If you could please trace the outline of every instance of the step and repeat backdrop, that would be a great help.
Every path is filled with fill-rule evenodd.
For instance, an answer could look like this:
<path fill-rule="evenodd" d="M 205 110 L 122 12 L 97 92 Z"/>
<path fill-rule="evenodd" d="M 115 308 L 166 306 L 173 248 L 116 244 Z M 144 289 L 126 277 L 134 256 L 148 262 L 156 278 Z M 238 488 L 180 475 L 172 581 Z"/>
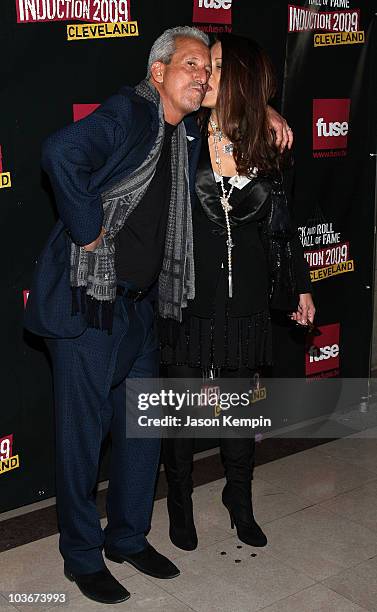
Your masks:
<path fill-rule="evenodd" d="M 294 211 L 312 278 L 318 313 L 316 334 L 305 338 L 293 332 L 287 322 L 276 320 L 274 376 L 304 376 L 312 386 L 317 378 L 368 377 L 372 323 L 376 152 L 376 14 L 373 0 L 296 0 L 293 5 L 280 0 L 188 0 L 151 2 L 147 0 L 3 0 L 0 9 L 0 35 L 2 54 L 0 101 L 0 191 L 2 226 L 1 305 L 1 336 L 2 370 L 0 428 L 0 512 L 54 495 L 54 423 L 50 365 L 42 340 L 23 332 L 23 311 L 28 295 L 34 263 L 55 221 L 56 211 L 48 179 L 40 170 L 40 144 L 46 136 L 63 125 L 86 116 L 124 84 L 135 84 L 145 76 L 148 51 L 155 38 L 166 28 L 191 23 L 208 33 L 231 32 L 255 38 L 269 53 L 275 65 L 280 89 L 274 103 L 287 119 L 295 134 L 294 154 L 296 169 Z"/>

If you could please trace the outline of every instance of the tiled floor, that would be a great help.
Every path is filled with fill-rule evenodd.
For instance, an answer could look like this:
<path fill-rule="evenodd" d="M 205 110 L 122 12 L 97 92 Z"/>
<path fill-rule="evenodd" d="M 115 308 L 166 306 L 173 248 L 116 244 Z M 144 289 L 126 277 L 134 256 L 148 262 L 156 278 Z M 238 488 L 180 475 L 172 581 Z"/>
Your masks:
<path fill-rule="evenodd" d="M 156 502 L 149 540 L 156 548 L 173 558 L 181 570 L 181 575 L 174 580 L 164 581 L 146 577 L 126 564 L 119 565 L 108 562 L 109 568 L 131 593 L 130 600 L 113 608 L 130 612 L 188 612 L 250 612 L 260 610 L 267 612 L 348 612 L 377 611 L 377 434 L 376 430 L 365 436 L 338 440 L 256 467 L 253 485 L 255 512 L 269 539 L 267 547 L 260 549 L 242 545 L 230 529 L 229 518 L 220 500 L 223 481 L 219 480 L 197 487 L 194 492 L 194 505 L 199 538 L 198 550 L 186 553 L 174 547 L 167 538 L 168 524 L 165 498 Z M 62 562 L 57 549 L 57 535 L 52 536 L 0 553 L 0 610 L 7 612 L 52 609 L 57 606 L 8 605 L 6 595 L 8 591 L 30 593 L 46 592 L 65 593 L 70 602 L 59 609 L 72 611 L 109 609 L 82 597 L 76 586 L 65 579 L 62 572 Z"/>

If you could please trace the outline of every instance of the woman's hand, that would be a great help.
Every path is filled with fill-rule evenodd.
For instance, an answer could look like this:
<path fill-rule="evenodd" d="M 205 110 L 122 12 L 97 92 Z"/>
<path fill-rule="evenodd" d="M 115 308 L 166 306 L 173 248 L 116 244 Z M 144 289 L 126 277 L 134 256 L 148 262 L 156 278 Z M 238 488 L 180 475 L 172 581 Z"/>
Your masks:
<path fill-rule="evenodd" d="M 302 325 L 308 325 L 309 323 L 313 324 L 316 309 L 313 302 L 311 293 L 304 293 L 299 295 L 299 302 L 297 311 L 291 314 L 291 319 Z"/>
<path fill-rule="evenodd" d="M 84 246 L 83 245 L 84 250 L 88 252 L 92 252 L 101 244 L 102 240 L 103 237 L 106 232 L 105 228 L 103 226 L 100 234 L 97 238 L 97 239 L 90 243 Z"/>
<path fill-rule="evenodd" d="M 280 148 L 280 151 L 283 152 L 285 148 L 291 149 L 293 142 L 293 131 L 288 125 L 287 121 L 274 109 L 268 105 L 267 108 L 267 120 L 270 128 L 275 134 L 275 143 L 277 148 Z"/>

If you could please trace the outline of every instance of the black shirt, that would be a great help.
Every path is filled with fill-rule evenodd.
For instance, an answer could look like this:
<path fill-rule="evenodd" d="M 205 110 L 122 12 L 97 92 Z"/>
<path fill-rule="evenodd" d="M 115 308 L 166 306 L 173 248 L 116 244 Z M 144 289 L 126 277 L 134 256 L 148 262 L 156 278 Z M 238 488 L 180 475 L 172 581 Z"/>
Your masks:
<path fill-rule="evenodd" d="M 256 220 L 232 228 L 232 238 L 235 245 L 232 251 L 233 297 L 229 299 L 227 295 L 228 260 L 226 240 L 227 236 L 225 229 L 221 228 L 208 218 L 200 205 L 194 208 L 193 216 L 194 234 L 194 251 L 196 282 L 195 300 L 189 302 L 189 312 L 198 316 L 207 317 L 213 315 L 215 304 L 218 300 L 217 289 L 220 279 L 224 277 L 222 284 L 224 293 L 221 300 L 230 316 L 245 316 L 257 312 L 267 311 L 269 307 L 268 298 L 268 271 L 266 258 L 259 236 Z M 246 198 L 249 190 L 249 184 L 241 189 L 235 188 L 230 199 L 233 207 Z M 229 181 L 225 179 L 226 192 L 229 193 Z M 224 215 L 219 203 L 220 216 Z M 265 212 L 261 210 L 260 217 Z"/>
<path fill-rule="evenodd" d="M 165 238 L 170 200 L 171 192 L 171 139 L 176 126 L 165 122 L 165 134 L 161 152 L 154 175 L 144 196 L 117 235 L 115 241 L 115 267 L 118 280 L 126 280 L 132 282 L 137 288 L 142 289 L 151 286 L 156 279 L 161 269 L 164 254 Z"/>

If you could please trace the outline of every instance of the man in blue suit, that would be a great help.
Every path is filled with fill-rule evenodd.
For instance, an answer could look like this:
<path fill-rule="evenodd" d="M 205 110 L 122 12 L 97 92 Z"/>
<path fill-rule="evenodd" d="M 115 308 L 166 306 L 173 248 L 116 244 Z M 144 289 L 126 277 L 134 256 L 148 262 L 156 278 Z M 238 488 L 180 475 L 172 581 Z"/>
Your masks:
<path fill-rule="evenodd" d="M 188 140 L 182 118 L 200 107 L 211 71 L 207 36 L 194 28 L 183 27 L 165 31 L 152 47 L 148 64 L 148 77 L 135 88 L 124 88 L 88 117 L 62 129 L 48 138 L 43 147 L 42 164 L 52 184 L 60 217 L 39 259 L 26 311 L 26 328 L 46 338 L 53 364 L 56 416 L 56 485 L 61 551 L 64 558 L 66 576 L 77 584 L 84 595 L 103 604 L 125 601 L 130 595 L 105 566 L 102 552 L 115 562 L 128 562 L 144 573 L 159 578 L 172 578 L 180 574 L 177 567 L 147 542 L 161 442 L 156 439 L 126 439 L 126 378 L 158 376 L 158 347 L 153 324 L 153 301 L 157 298 L 160 314 L 178 319 L 194 290 L 190 196 L 199 146 L 196 133 Z M 107 501 L 107 528 L 102 531 L 94 497 L 101 445 L 109 431 L 113 442 Z"/>
<path fill-rule="evenodd" d="M 126 379 L 158 377 L 158 347 L 153 324 L 153 304 L 156 300 L 160 315 L 181 320 L 182 310 L 194 296 L 194 276 L 190 192 L 193 188 L 201 138 L 194 120 L 187 120 L 185 129 L 182 119 L 200 107 L 211 71 L 207 36 L 195 28 L 181 27 L 165 31 L 154 43 L 148 60 L 148 77 L 134 88 L 124 88 L 88 117 L 59 131 L 48 138 L 43 148 L 42 164 L 52 184 L 60 217 L 39 259 L 26 311 L 25 325 L 30 331 L 45 337 L 52 358 L 54 379 L 56 423 L 56 486 L 61 552 L 64 558 L 66 576 L 77 584 L 85 596 L 103 603 L 114 603 L 126 600 L 130 594 L 111 574 L 105 565 L 102 554 L 116 562 L 128 562 L 144 573 L 159 578 L 174 578 L 180 570 L 147 542 L 160 449 L 159 440 L 126 438 Z M 94 499 L 101 445 L 109 431 L 113 440 L 107 500 L 107 528 L 102 530 Z M 287 124 L 275 117 L 275 130 L 280 141 Z"/>

